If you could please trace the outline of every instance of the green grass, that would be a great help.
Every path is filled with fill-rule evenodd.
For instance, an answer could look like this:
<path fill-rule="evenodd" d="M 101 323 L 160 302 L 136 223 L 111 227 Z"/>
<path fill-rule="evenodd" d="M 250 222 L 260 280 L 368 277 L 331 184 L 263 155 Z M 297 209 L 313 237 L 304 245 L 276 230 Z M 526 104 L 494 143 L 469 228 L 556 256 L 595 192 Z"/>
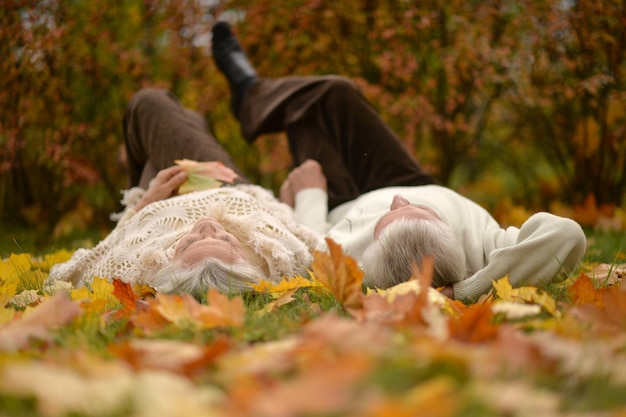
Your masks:
<path fill-rule="evenodd" d="M 273 341 L 285 340 L 292 335 L 298 335 L 307 340 L 302 331 L 306 324 L 327 313 L 348 316 L 332 296 L 311 288 L 301 288 L 293 294 L 294 301 L 282 306 L 270 314 L 257 314 L 274 299 L 268 294 L 243 294 L 246 311 L 244 326 L 200 330 L 180 323 L 163 328 L 156 334 L 146 335 L 131 327 L 127 319 L 102 322 L 99 315 L 83 313 L 71 323 L 54 331 L 52 343 L 32 344 L 28 351 L 16 353 L 5 353 L 0 365 L 26 360 L 59 362 L 71 368 L 63 359 L 84 352 L 112 361 L 117 360 L 108 348 L 136 338 L 180 340 L 207 347 L 222 336 L 233 342 L 232 351 Z M 396 401 L 406 399 L 415 388 L 425 387 L 424 394 L 438 381 L 446 382 L 443 393 L 453 393 L 460 408 L 452 415 L 465 417 L 502 415 L 494 404 L 494 398 L 484 398 L 478 387 L 491 382 L 474 369 L 483 365 L 470 362 L 470 358 L 482 358 L 479 353 L 491 344 L 468 344 L 460 350 L 447 350 L 443 345 L 441 353 L 422 335 L 398 328 L 392 329 L 394 333 L 393 341 L 384 353 L 373 353 L 366 349 L 354 353 L 369 355 L 371 367 L 362 380 L 355 383 L 354 393 L 366 393 L 373 390 Z M 519 370 L 510 374 L 504 369 L 493 376 L 495 381 L 504 385 L 521 383 L 528 388 L 547 393 L 560 399 L 559 410 L 564 415 L 584 414 L 591 415 L 596 412 L 608 412 L 624 409 L 624 385 L 600 373 L 572 375 L 557 362 L 538 361 L 537 369 Z M 2 257 L 12 253 L 29 253 L 40 256 L 59 249 L 73 250 L 81 246 L 92 246 L 100 237 L 100 233 L 83 233 L 63 240 L 51 241 L 38 240 L 32 231 L 15 231 L 11 237 L 3 236 L 1 243 Z M 588 231 L 589 249 L 583 263 L 626 263 L 625 251 L 626 237 L 625 233 Z M 19 397 L 0 392 L 0 415 L 24 416 L 31 415 L 38 416 L 37 400 L 29 396 Z M 278 368 L 265 375 L 270 384 L 286 385 L 302 376 L 303 371 L 294 365 L 286 369 Z M 208 366 L 194 383 L 198 386 L 215 385 L 227 392 L 233 389 Z M 344 340 L 332 339 L 328 347 L 329 352 L 335 352 L 333 358 L 341 367 L 347 353 L 337 348 Z M 547 290 L 556 299 L 567 303 L 567 285 L 555 284 Z M 528 323 L 528 332 L 532 332 L 536 321 L 555 324 L 543 315 Z M 114 410 L 107 415 L 114 417 L 128 415 L 127 410 Z M 524 323 L 510 321 L 502 324 L 515 325 L 525 329 Z M 299 360 L 310 361 L 311 357 L 305 352 Z M 325 415 L 349 415 L 339 411 Z M 16 251 L 16 243 L 20 243 L 16 236 L 23 240 Z M 532 401 L 533 397 L 525 397 L 521 401 Z M 67 416 L 81 416 L 75 412 Z"/>

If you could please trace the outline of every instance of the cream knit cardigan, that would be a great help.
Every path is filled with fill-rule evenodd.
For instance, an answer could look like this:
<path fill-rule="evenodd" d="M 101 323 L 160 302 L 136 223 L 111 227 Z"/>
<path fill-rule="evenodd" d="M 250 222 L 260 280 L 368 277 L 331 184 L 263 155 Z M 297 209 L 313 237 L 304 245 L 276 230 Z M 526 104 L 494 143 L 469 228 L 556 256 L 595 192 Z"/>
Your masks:
<path fill-rule="evenodd" d="M 95 276 L 109 279 L 118 278 L 125 282 L 150 283 L 150 276 L 171 261 L 178 243 L 192 228 L 196 221 L 204 217 L 210 217 L 217 220 L 230 232 L 267 264 L 268 276 L 259 278 L 276 282 L 286 277 L 304 273 L 312 260 L 312 250 L 320 244 L 321 236 L 307 228 L 296 223 L 293 212 L 290 207 L 277 201 L 269 191 L 255 185 L 236 185 L 187 194 L 152 203 L 135 213 L 132 208 L 143 192 L 136 188 L 126 191 L 124 202 L 127 207 L 115 229 L 93 249 L 78 249 L 68 262 L 55 265 L 50 271 L 50 278 L 72 282 L 76 288 L 92 281 Z"/>

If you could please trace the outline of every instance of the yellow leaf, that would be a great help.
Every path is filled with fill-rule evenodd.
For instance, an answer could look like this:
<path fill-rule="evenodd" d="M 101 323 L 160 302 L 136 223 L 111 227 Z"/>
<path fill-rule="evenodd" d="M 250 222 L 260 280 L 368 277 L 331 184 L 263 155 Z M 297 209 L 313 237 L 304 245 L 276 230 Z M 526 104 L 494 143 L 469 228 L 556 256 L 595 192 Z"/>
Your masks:
<path fill-rule="evenodd" d="M 255 316 L 260 317 L 272 312 L 276 309 L 283 305 L 287 304 L 295 300 L 293 297 L 293 295 L 298 288 L 294 288 L 282 293 L 276 300 L 268 303 L 261 309 L 255 312 Z"/>
<path fill-rule="evenodd" d="M 262 281 L 257 284 L 252 284 L 252 287 L 255 291 L 265 293 L 283 293 L 292 289 L 316 287 L 322 287 L 323 285 L 319 282 L 300 276 L 293 277 L 286 277 L 277 284 L 275 284 L 269 281 Z"/>
<path fill-rule="evenodd" d="M 0 263 L 0 280 L 2 280 L 2 283 L 9 282 L 13 282 L 18 283 L 18 276 L 13 265 L 9 259 L 3 259 Z"/>
<path fill-rule="evenodd" d="M 0 308 L 0 325 L 10 322 L 13 318 L 15 313 L 15 310 L 9 308 L 1 307 Z"/>
<path fill-rule="evenodd" d="M 513 289 L 508 279 L 508 275 L 496 281 L 493 282 L 493 286 L 496 291 L 498 297 L 505 301 L 512 301 L 512 297 Z"/>
<path fill-rule="evenodd" d="M 544 292 L 539 292 L 538 288 L 532 287 L 522 287 L 516 290 L 518 293 L 519 298 L 527 302 L 531 302 L 539 305 L 552 315 L 557 315 L 556 306 L 556 302 L 548 293 Z"/>
<path fill-rule="evenodd" d="M 53 253 L 48 254 L 44 255 L 42 260 L 36 263 L 36 266 L 40 268 L 45 271 L 49 271 L 52 266 L 58 263 L 62 263 L 68 260 L 73 256 L 73 252 L 63 249 L 65 250 L 60 250 Z"/>
<path fill-rule="evenodd" d="M 10 263 L 14 269 L 16 274 L 26 271 L 30 270 L 33 264 L 32 258 L 30 254 L 11 254 L 9 258 Z"/>
<path fill-rule="evenodd" d="M 99 312 L 112 309 L 120 305 L 120 301 L 113 295 L 114 285 L 107 280 L 99 277 L 94 277 L 93 281 L 87 286 L 71 290 L 70 295 L 73 300 L 85 300 L 92 304 L 88 309 L 92 312 Z M 85 304 L 83 307 L 86 308 Z"/>
<path fill-rule="evenodd" d="M 421 290 L 421 286 L 417 280 L 409 280 L 386 289 L 379 289 L 373 290 L 368 288 L 367 295 L 375 292 L 384 297 L 390 303 L 394 302 L 395 298 L 410 293 L 419 294 Z M 443 307 L 447 305 L 448 298 L 432 287 L 428 287 L 427 290 L 429 303 L 435 304 Z"/>
<path fill-rule="evenodd" d="M 7 278 L 9 279 L 0 278 L 0 307 L 6 306 L 9 301 L 12 297 L 16 295 L 18 282 L 17 278 Z"/>
<path fill-rule="evenodd" d="M 8 258 L 3 260 L 0 264 L 0 294 L 11 295 L 7 297 L 0 295 L 0 302 L 3 302 L 2 306 L 4 306 L 8 300 L 24 287 L 24 281 L 32 282 L 33 285 L 29 285 L 26 287 L 30 288 L 34 287 L 37 280 L 37 278 L 32 279 L 31 275 L 33 263 L 31 256 L 28 254 L 11 254 Z"/>
<path fill-rule="evenodd" d="M 84 287 L 79 288 L 71 290 L 70 295 L 72 299 L 77 301 L 82 300 L 89 299 L 91 295 L 91 293 L 88 288 Z"/>
<path fill-rule="evenodd" d="M 507 276 L 493 283 L 497 296 L 504 301 L 519 303 L 519 302 L 537 304 L 544 308 L 548 312 L 553 315 L 557 315 L 555 300 L 548 294 L 544 292 L 539 292 L 536 287 L 528 287 L 512 288 Z"/>
<path fill-rule="evenodd" d="M 107 300 L 115 298 L 113 294 L 114 288 L 113 284 L 107 280 L 99 277 L 94 277 L 94 278 L 90 286 L 94 296 L 94 298 L 98 299 Z"/>

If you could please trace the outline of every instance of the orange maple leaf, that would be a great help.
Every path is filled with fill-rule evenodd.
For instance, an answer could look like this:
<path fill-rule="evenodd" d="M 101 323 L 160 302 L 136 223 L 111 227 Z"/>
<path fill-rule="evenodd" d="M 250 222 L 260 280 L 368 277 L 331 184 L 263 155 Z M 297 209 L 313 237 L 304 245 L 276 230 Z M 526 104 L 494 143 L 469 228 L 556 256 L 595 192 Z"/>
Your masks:
<path fill-rule="evenodd" d="M 228 326 L 237 327 L 243 325 L 245 318 L 245 306 L 242 297 L 234 297 L 231 299 L 226 295 L 221 293 L 215 289 L 209 289 L 207 295 L 207 305 L 200 304 L 194 298 L 189 295 L 183 296 L 183 301 L 189 312 L 190 316 L 194 322 L 201 327 L 205 328 L 209 328 L 221 326 Z"/>
<path fill-rule="evenodd" d="M 361 308 L 363 294 L 362 289 L 363 273 L 353 258 L 345 255 L 341 247 L 330 238 L 325 238 L 330 253 L 318 251 L 314 252 L 314 260 L 311 267 L 315 279 L 323 284 L 333 295 L 342 306 L 346 308 Z"/>
<path fill-rule="evenodd" d="M 113 288 L 113 295 L 121 302 L 122 306 L 115 314 L 115 318 L 118 319 L 125 317 L 129 317 L 136 312 L 137 308 L 136 304 L 137 302 L 137 295 L 133 291 L 131 285 L 116 278 L 113 281 L 114 290 Z"/>
<path fill-rule="evenodd" d="M 597 290 L 599 297 L 599 302 L 575 306 L 571 311 L 573 315 L 595 324 L 597 328 L 605 330 L 609 332 L 622 331 L 626 330 L 626 322 L 623 317 L 626 317 L 626 290 L 617 286 L 613 286 L 608 288 Z"/>
<path fill-rule="evenodd" d="M 147 299 L 145 303 L 138 308 L 136 314 L 132 316 L 131 321 L 133 325 L 149 334 L 162 329 L 171 324 L 171 322 L 164 317 L 158 310 L 159 302 L 158 295 L 154 298 Z"/>
<path fill-rule="evenodd" d="M 602 305 L 602 299 L 599 291 L 595 289 L 593 282 L 586 274 L 581 272 L 580 276 L 568 290 L 568 294 L 574 304 L 580 305 L 589 304 L 593 304 Z"/>
<path fill-rule="evenodd" d="M 497 325 L 493 324 L 493 314 L 490 303 L 475 304 L 468 307 L 464 314 L 456 318 L 451 319 L 447 322 L 450 333 L 450 337 L 463 342 L 474 343 L 480 343 L 496 339 L 498 335 L 499 329 Z"/>

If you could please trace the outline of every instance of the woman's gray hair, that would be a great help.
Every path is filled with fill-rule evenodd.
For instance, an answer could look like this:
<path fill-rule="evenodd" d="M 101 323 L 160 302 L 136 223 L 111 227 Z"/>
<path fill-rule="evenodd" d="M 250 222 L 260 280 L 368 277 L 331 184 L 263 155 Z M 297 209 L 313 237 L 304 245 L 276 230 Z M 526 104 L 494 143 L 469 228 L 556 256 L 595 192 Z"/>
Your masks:
<path fill-rule="evenodd" d="M 236 293 L 251 290 L 251 284 L 257 284 L 266 276 L 261 269 L 246 262 L 241 262 L 233 264 L 229 264 L 214 258 L 210 258 L 202 261 L 193 267 L 189 267 L 179 262 L 174 261 L 159 270 L 154 274 L 150 274 L 143 283 L 161 292 L 170 293 L 188 293 L 196 297 L 204 296 L 210 287 L 224 293 Z"/>
<path fill-rule="evenodd" d="M 409 280 L 412 275 L 412 264 L 416 263 L 421 269 L 423 257 L 432 257 L 434 262 L 434 269 L 432 286 L 436 288 L 464 280 L 466 271 L 465 256 L 461 245 L 453 231 L 449 226 L 440 220 L 400 218 L 387 225 L 381 232 L 378 238 L 365 251 L 362 262 L 365 275 L 364 282 L 366 286 L 384 289 Z"/>

